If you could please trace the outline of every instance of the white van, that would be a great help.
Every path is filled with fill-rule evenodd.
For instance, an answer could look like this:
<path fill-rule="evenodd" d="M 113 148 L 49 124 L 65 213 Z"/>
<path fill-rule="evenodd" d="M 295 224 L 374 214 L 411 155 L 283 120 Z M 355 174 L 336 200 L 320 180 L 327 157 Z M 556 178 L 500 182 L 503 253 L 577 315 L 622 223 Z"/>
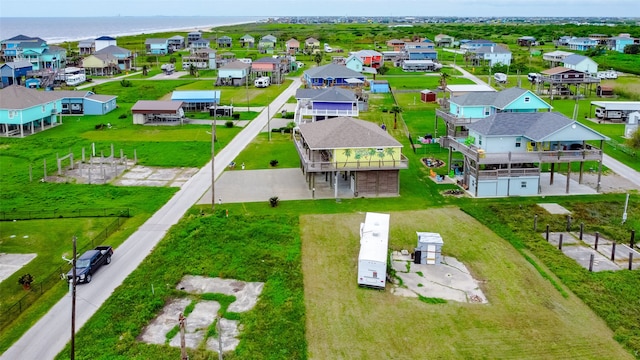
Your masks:
<path fill-rule="evenodd" d="M 264 88 L 269 86 L 270 84 L 270 78 L 268 77 L 259 77 L 254 81 L 254 85 L 259 88 Z"/>
<path fill-rule="evenodd" d="M 330 53 L 334 51 L 333 50 L 329 45 L 330 44 L 326 43 L 324 45 L 324 50 L 326 53 Z"/>

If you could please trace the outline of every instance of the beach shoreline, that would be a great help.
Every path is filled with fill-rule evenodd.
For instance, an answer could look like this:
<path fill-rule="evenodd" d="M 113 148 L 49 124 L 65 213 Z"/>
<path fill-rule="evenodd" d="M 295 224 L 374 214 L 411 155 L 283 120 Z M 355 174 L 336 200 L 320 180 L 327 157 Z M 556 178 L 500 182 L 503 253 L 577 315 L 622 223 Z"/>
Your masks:
<path fill-rule="evenodd" d="M 193 27 L 189 27 L 173 28 L 152 30 L 152 32 L 137 32 L 123 33 L 112 36 L 116 39 L 120 37 L 131 36 L 152 35 L 161 33 L 172 32 L 194 32 L 199 31 L 206 32 L 210 32 L 217 28 L 227 26 L 232 26 L 257 23 L 258 19 L 253 21 L 244 21 L 231 23 L 210 25 L 205 25 Z M 54 40 L 56 42 L 47 42 L 48 44 L 53 45 L 59 45 L 86 40 L 89 38 L 77 38 L 73 39 Z"/>

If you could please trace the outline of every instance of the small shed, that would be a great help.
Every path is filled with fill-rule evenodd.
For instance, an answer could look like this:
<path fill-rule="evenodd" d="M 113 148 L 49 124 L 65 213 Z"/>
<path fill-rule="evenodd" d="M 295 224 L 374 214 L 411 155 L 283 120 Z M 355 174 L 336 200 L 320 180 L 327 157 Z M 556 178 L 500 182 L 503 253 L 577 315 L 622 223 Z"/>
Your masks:
<path fill-rule="evenodd" d="M 596 91 L 598 97 L 607 97 L 612 96 L 614 95 L 614 91 L 613 87 L 610 86 L 598 85 Z"/>
<path fill-rule="evenodd" d="M 630 138 L 631 138 L 636 131 L 639 131 L 640 127 L 640 111 L 635 111 L 628 114 L 627 122 L 625 125 L 625 137 Z"/>
<path fill-rule="evenodd" d="M 439 233 L 423 232 L 417 232 L 418 242 L 414 257 L 414 263 L 419 264 L 426 264 L 439 265 L 441 262 L 441 251 L 443 244 L 443 239 Z"/>
<path fill-rule="evenodd" d="M 428 89 L 426 89 L 421 91 L 421 101 L 424 102 L 436 102 L 437 100 L 437 95 L 435 92 Z"/>
<path fill-rule="evenodd" d="M 365 222 L 360 224 L 360 249 L 358 261 L 358 286 L 384 289 L 386 285 L 386 278 L 388 254 L 388 245 L 389 223 L 390 215 L 387 214 L 367 212 L 365 216 Z"/>
<path fill-rule="evenodd" d="M 30 78 L 26 80 L 25 81 L 25 86 L 28 88 L 40 88 L 41 84 L 41 80 L 38 78 Z"/>
<path fill-rule="evenodd" d="M 387 80 L 374 80 L 370 81 L 370 92 L 373 93 L 389 93 L 390 89 L 389 84 Z"/>

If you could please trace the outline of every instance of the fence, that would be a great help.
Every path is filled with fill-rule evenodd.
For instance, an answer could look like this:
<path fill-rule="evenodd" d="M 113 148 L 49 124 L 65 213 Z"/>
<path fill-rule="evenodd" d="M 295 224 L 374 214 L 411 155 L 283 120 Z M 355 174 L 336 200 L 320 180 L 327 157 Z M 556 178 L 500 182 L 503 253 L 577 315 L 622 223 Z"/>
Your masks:
<path fill-rule="evenodd" d="M 610 146 L 615 150 L 620 151 L 625 154 L 632 157 L 637 157 L 638 155 L 638 151 L 624 144 L 619 143 L 613 140 L 609 140 L 605 143 Z"/>
<path fill-rule="evenodd" d="M 32 284 L 30 288 L 22 298 L 13 304 L 4 308 L 0 309 L 0 329 L 3 329 L 13 321 L 23 312 L 36 302 L 39 297 L 64 279 L 62 275 L 67 273 L 71 265 L 62 265 L 57 267 L 54 271 L 47 276 L 40 282 Z M 117 231 L 126 220 L 119 217 L 112 222 L 101 232 L 88 242 L 77 248 L 77 253 L 80 254 L 99 245 L 112 234 Z"/>
<path fill-rule="evenodd" d="M 87 209 L 65 210 L 54 209 L 48 210 L 44 209 L 38 210 L 24 210 L 0 211 L 0 221 L 24 220 L 43 219 L 68 218 L 89 217 L 130 217 L 130 208 L 98 208 L 96 209 Z"/>

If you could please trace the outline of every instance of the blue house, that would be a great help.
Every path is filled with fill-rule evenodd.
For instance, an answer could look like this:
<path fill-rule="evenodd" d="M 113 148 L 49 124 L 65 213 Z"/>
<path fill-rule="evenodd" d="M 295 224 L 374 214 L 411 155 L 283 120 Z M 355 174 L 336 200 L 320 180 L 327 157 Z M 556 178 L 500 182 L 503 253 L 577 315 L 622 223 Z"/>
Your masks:
<path fill-rule="evenodd" d="M 117 45 L 111 45 L 96 51 L 94 54 L 96 56 L 104 56 L 111 57 L 116 59 L 118 68 L 123 71 L 131 69 L 132 58 L 132 54 L 130 50 L 116 46 Z"/>
<path fill-rule="evenodd" d="M 27 73 L 33 69 L 32 64 L 26 61 L 18 61 L 16 62 L 9 62 L 4 64 L 0 66 L 0 76 L 2 87 L 5 87 L 14 84 L 14 83 L 19 85 L 22 84 L 22 78 L 26 77 Z"/>
<path fill-rule="evenodd" d="M 437 51 L 432 49 L 426 48 L 412 48 L 404 50 L 404 53 L 407 60 L 433 60 L 437 59 Z"/>
<path fill-rule="evenodd" d="M 598 45 L 598 40 L 589 38 L 581 37 L 580 38 L 576 37 L 571 37 L 573 38 L 569 39 L 567 44 L 570 49 L 572 50 L 585 51 L 594 48 Z"/>
<path fill-rule="evenodd" d="M 317 86 L 321 87 L 342 86 L 349 87 L 362 85 L 365 80 L 365 76 L 360 73 L 341 65 L 333 64 L 329 64 L 313 68 L 312 68 L 304 72 L 303 76 L 307 87 L 313 87 Z"/>
<path fill-rule="evenodd" d="M 483 47 L 489 47 L 497 45 L 495 42 L 489 40 L 481 39 L 478 39 L 474 40 L 470 40 L 463 43 L 464 40 L 460 40 L 461 46 L 459 47 L 463 50 L 467 50 L 470 51 Z"/>
<path fill-rule="evenodd" d="M 89 91 L 40 91 L 16 85 L 11 85 L 0 90 L 0 136 L 15 137 L 23 137 L 52 127 L 59 124 L 60 114 L 103 115 L 116 108 L 116 96 L 106 95 L 97 95 Z"/>
<path fill-rule="evenodd" d="M 621 53 L 625 52 L 624 51 L 625 46 L 634 44 L 635 39 L 631 37 L 627 36 L 618 36 L 616 37 L 612 37 L 608 39 L 607 40 L 607 45 L 610 50 L 616 51 Z"/>
<path fill-rule="evenodd" d="M 30 37 L 23 35 L 19 35 L 12 38 L 0 41 L 0 45 L 2 48 L 2 56 L 5 62 L 26 61 L 32 64 L 32 70 L 57 69 L 66 66 L 66 50 L 57 46 L 49 46 L 43 39 L 35 37 Z"/>
<path fill-rule="evenodd" d="M 448 137 L 446 141 L 452 150 L 461 151 L 464 157 L 461 182 L 469 193 L 477 197 L 518 196 L 537 195 L 544 192 L 545 184 L 541 182 L 542 164 L 550 164 L 551 173 L 549 186 L 553 184 L 555 164 L 564 163 L 570 168 L 572 163 L 580 163 L 580 169 L 584 168 L 584 161 L 602 161 L 602 145 L 608 138 L 580 123 L 555 112 L 539 112 L 535 113 L 497 113 L 468 125 L 469 135 L 463 138 Z M 570 194 L 571 175 L 570 170 L 565 177 L 565 193 Z M 587 142 L 600 141 L 600 148 Z M 582 182 L 582 170 L 580 170 L 578 182 Z"/>
<path fill-rule="evenodd" d="M 390 88 L 389 84 L 387 80 L 373 80 L 371 81 L 370 82 L 370 92 L 373 93 L 388 93 L 390 92 Z"/>
<path fill-rule="evenodd" d="M 361 73 L 363 71 L 364 65 L 363 60 L 359 57 L 354 55 L 350 55 L 345 61 L 345 66 L 350 69 Z"/>
<path fill-rule="evenodd" d="M 186 111 L 209 111 L 210 107 L 220 104 L 220 90 L 194 90 L 192 91 L 173 91 L 171 98 L 172 101 L 183 101 L 183 109 Z"/>
<path fill-rule="evenodd" d="M 216 83 L 217 86 L 222 85 L 240 86 L 245 85 L 249 78 L 251 70 L 251 64 L 235 60 L 220 67 L 218 71 L 218 77 Z"/>
<path fill-rule="evenodd" d="M 296 94 L 297 104 L 295 112 L 294 120 L 297 124 L 344 116 L 358 116 L 359 112 L 358 101 L 355 93 L 347 89 L 331 87 L 320 89 L 297 89 Z"/>
<path fill-rule="evenodd" d="M 449 101 L 449 113 L 459 118 L 464 118 L 477 119 L 486 117 L 499 112 L 524 112 L 551 111 L 552 107 L 530 90 L 515 87 L 503 90 L 499 92 L 472 92 L 462 95 L 453 97 Z"/>
<path fill-rule="evenodd" d="M 145 40 L 145 46 L 147 54 L 160 55 L 164 55 L 169 53 L 169 43 L 168 39 L 162 38 L 149 38 Z"/>

